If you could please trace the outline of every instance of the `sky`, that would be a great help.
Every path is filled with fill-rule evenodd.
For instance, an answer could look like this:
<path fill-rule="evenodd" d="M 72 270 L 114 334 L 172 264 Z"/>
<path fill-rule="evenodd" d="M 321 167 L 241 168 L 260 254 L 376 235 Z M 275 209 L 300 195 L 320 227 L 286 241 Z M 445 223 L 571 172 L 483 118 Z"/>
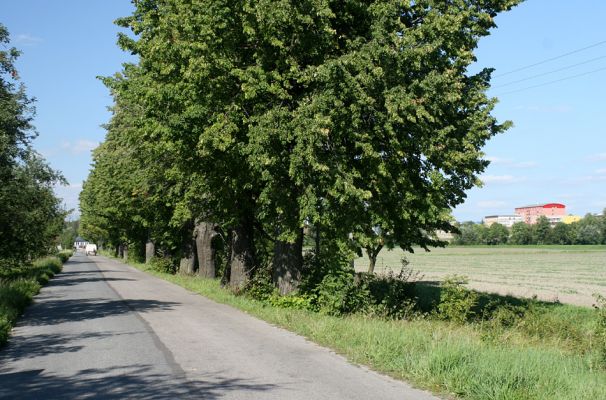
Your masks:
<path fill-rule="evenodd" d="M 569 214 L 601 213 L 606 206 L 606 30 L 602 24 L 606 9 L 606 0 L 578 0 L 572 10 L 570 0 L 528 0 L 509 12 L 499 15 L 496 20 L 498 26 L 490 36 L 482 39 L 476 52 L 477 62 L 470 70 L 475 71 L 485 67 L 495 68 L 489 94 L 500 99 L 493 113 L 501 121 L 511 120 L 514 125 L 510 130 L 491 139 L 483 149 L 491 164 L 481 176 L 484 185 L 470 190 L 466 201 L 452 212 L 458 221 L 480 221 L 485 215 L 512 214 L 515 207 L 531 204 L 557 202 L 565 204 Z M 78 194 L 90 168 L 91 152 L 104 138 L 103 124 L 110 119 L 109 107 L 112 101 L 107 90 L 96 77 L 111 75 L 121 70 L 121 63 L 135 60 L 130 55 L 121 51 L 115 43 L 119 28 L 112 23 L 116 18 L 131 14 L 132 6 L 128 0 L 83 1 L 79 0 L 0 0 L 0 21 L 11 32 L 12 44 L 23 52 L 16 65 L 29 94 L 37 99 L 35 125 L 39 134 L 33 145 L 55 169 L 61 170 L 69 182 L 68 186 L 56 188 L 57 194 L 63 198 L 66 207 L 75 210 L 74 219 L 78 214 Z"/>

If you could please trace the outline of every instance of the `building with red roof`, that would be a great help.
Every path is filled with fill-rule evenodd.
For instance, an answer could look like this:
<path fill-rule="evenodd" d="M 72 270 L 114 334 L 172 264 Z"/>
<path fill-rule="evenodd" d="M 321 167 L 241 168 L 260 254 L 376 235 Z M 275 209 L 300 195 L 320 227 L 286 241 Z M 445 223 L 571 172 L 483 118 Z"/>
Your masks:
<path fill-rule="evenodd" d="M 556 203 L 548 203 L 544 204 L 531 205 L 515 208 L 515 214 L 520 215 L 524 223 L 531 224 L 535 224 L 539 218 L 539 217 L 544 216 L 548 218 L 552 224 L 559 222 L 561 222 L 566 215 L 566 207 L 564 204 Z"/>

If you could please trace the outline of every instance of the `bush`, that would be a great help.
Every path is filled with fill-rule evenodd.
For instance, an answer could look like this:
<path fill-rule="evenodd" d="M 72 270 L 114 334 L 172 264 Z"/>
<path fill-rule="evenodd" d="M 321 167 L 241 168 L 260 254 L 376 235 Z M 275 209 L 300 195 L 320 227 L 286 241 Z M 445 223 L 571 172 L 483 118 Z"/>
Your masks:
<path fill-rule="evenodd" d="M 45 257 L 34 262 L 33 267 L 36 269 L 38 274 L 45 275 L 51 277 L 55 274 L 61 272 L 62 268 L 62 264 L 61 260 L 57 257 Z"/>
<path fill-rule="evenodd" d="M 314 308 L 313 304 L 315 299 L 313 296 L 307 295 L 303 295 L 291 294 L 284 296 L 280 295 L 276 292 L 267 299 L 267 303 L 275 307 L 296 309 L 305 310 L 311 310 Z"/>
<path fill-rule="evenodd" d="M 371 304 L 371 300 L 370 291 L 366 282 L 362 281 L 355 282 L 353 271 L 349 273 L 345 271 L 325 276 L 321 283 L 315 288 L 316 302 L 316 306 L 319 311 L 325 314 L 332 315 L 340 315 L 358 312 L 368 311 Z"/>
<path fill-rule="evenodd" d="M 47 257 L 39 259 L 28 265 L 19 264 L 12 261 L 0 260 L 0 347 L 7 341 L 11 328 L 24 309 L 30 304 L 34 296 L 40 291 L 41 285 L 46 283 L 52 276 L 61 271 L 62 267 L 61 259 L 57 257 Z"/>
<path fill-rule="evenodd" d="M 478 304 L 478 294 L 463 287 L 469 282 L 465 276 L 452 275 L 446 277 L 441 286 L 440 302 L 438 306 L 438 316 L 443 319 L 452 321 L 458 323 L 465 323 L 474 313 L 473 308 Z"/>
<path fill-rule="evenodd" d="M 598 294 L 593 295 L 596 299 L 596 303 L 594 307 L 598 315 L 595 332 L 597 341 L 597 345 L 599 356 L 599 362 L 601 367 L 606 369 L 606 297 Z"/>
<path fill-rule="evenodd" d="M 242 293 L 254 299 L 265 302 L 275 295 L 276 290 L 272 280 L 270 268 L 264 268 L 256 271 L 254 275 L 247 283 Z"/>
<path fill-rule="evenodd" d="M 150 259 L 149 266 L 150 269 L 157 272 L 172 274 L 175 274 L 177 270 L 176 265 L 171 258 L 167 257 L 157 257 L 155 256 Z"/>
<path fill-rule="evenodd" d="M 417 309 L 417 298 L 415 294 L 416 283 L 421 279 L 420 273 L 408 267 L 408 262 L 403 258 L 401 271 L 397 274 L 390 270 L 386 275 L 360 274 L 360 281 L 365 281 L 370 293 L 373 305 L 373 314 L 381 317 L 393 319 L 410 319 L 418 317 L 420 314 Z"/>
<path fill-rule="evenodd" d="M 9 334 L 12 328 L 12 324 L 4 314 L 3 310 L 0 309 L 0 347 L 5 343 L 7 342 Z"/>
<path fill-rule="evenodd" d="M 26 306 L 30 304 L 34 295 L 38 293 L 41 287 L 37 279 L 33 278 L 27 279 L 20 278 L 20 279 L 8 282 L 0 283 L 0 347 L 8 340 L 8 338 L 11 328 Z"/>
<path fill-rule="evenodd" d="M 61 260 L 62 263 L 64 263 L 73 255 L 73 251 L 71 250 L 63 250 L 57 253 L 57 257 Z"/>

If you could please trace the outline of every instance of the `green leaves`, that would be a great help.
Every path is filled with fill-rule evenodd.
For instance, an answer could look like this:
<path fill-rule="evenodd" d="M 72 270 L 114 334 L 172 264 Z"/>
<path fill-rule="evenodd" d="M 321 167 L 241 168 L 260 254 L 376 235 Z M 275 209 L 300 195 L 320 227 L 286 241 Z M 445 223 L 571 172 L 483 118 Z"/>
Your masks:
<path fill-rule="evenodd" d="M 19 53 L 15 48 L 0 51 L 0 259 L 9 259 L 24 261 L 47 253 L 52 246 L 56 236 L 60 233 L 65 213 L 53 191 L 53 185 L 67 183 L 61 174 L 51 169 L 43 158 L 31 149 L 30 145 L 36 134 L 31 123 L 34 115 L 33 100 L 27 97 L 23 85 L 17 86 L 18 75 L 14 63 Z M 0 24 L 0 43 L 9 44 L 8 30 Z"/>
<path fill-rule="evenodd" d="M 494 16 L 518 3 L 514 0 L 397 1 L 253 0 L 153 0 L 136 3 L 133 15 L 116 22 L 131 29 L 137 38 L 119 37 L 119 46 L 140 56 L 137 65 L 126 66 L 121 76 L 105 80 L 116 100 L 114 116 L 108 127 L 108 145 L 98 153 L 86 192 L 99 192 L 90 196 L 89 216 L 97 213 L 104 230 L 131 237 L 136 226 L 150 228 L 158 238 L 168 225 L 177 228 L 200 218 L 217 222 L 228 230 L 246 219 L 267 240 L 293 241 L 305 224 L 321 224 L 324 239 L 332 248 L 429 246 L 442 244 L 430 234 L 437 229 L 452 230 L 448 211 L 461 202 L 487 164 L 480 150 L 489 138 L 507 129 L 490 114 L 496 101 L 487 97 L 491 70 L 468 73 L 478 41 L 494 26 Z M 267 242 L 257 246 L 266 250 Z"/>

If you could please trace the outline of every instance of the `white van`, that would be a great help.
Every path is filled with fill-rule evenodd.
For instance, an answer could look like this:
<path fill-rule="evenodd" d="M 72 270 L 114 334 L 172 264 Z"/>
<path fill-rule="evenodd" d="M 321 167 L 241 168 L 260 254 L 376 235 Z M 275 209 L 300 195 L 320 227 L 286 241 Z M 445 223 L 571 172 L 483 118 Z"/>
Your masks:
<path fill-rule="evenodd" d="M 97 246 L 98 245 L 89 243 L 88 245 L 87 243 L 85 249 L 86 255 L 96 255 L 97 253 Z"/>

